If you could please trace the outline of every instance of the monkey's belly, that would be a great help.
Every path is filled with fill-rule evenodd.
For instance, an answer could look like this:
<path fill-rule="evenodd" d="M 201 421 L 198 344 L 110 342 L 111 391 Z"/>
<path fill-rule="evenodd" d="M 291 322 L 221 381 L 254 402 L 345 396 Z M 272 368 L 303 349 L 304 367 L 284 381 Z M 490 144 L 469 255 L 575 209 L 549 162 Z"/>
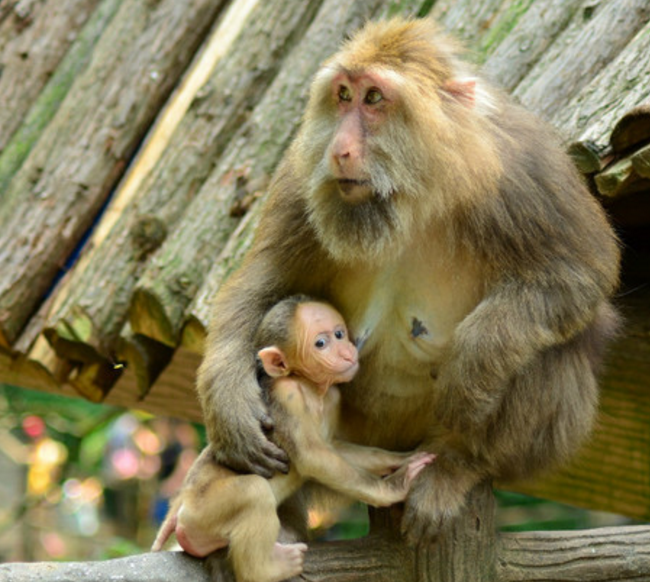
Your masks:
<path fill-rule="evenodd" d="M 341 427 L 346 438 L 363 444 L 377 446 L 393 450 L 411 450 L 427 438 L 435 418 L 431 397 L 435 390 L 435 380 L 428 375 L 420 377 L 401 373 L 396 370 L 377 370 L 367 366 L 367 373 L 359 374 L 353 383 L 343 388 L 342 393 L 344 414 Z"/>
<path fill-rule="evenodd" d="M 405 254 L 404 259 L 378 269 L 359 267 L 341 271 L 332 285 L 332 299 L 341 310 L 349 326 L 352 336 L 358 340 L 361 369 L 351 385 L 342 390 L 342 398 L 350 411 L 355 425 L 353 438 L 358 438 L 365 443 L 403 448 L 412 447 L 428 436 L 435 417 L 432 406 L 436 374 L 459 324 L 480 302 L 482 291 L 480 268 L 470 258 L 457 256 L 454 260 L 434 246 L 426 249 L 419 248 Z"/>
<path fill-rule="evenodd" d="M 474 308 L 480 299 L 479 277 L 469 261 L 461 262 L 457 269 L 451 270 L 448 260 L 433 256 L 426 261 L 418 261 L 412 258 L 380 270 L 358 269 L 340 272 L 332 286 L 334 303 L 341 309 L 353 336 L 358 342 L 362 366 L 366 357 L 372 354 L 373 365 L 402 373 L 428 376 L 435 369 L 452 339 L 456 327 Z M 421 252 L 414 254 L 421 259 Z"/>

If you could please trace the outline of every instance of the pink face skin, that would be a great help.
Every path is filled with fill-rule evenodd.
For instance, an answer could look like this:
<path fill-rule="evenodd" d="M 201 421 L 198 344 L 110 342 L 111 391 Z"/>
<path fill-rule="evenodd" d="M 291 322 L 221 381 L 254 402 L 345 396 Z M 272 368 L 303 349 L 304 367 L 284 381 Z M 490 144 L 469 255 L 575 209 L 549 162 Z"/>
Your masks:
<path fill-rule="evenodd" d="M 323 391 L 333 384 L 349 382 L 357 372 L 359 367 L 357 350 L 349 337 L 346 325 L 341 315 L 328 305 L 314 302 L 301 304 L 296 311 L 296 326 L 298 331 L 297 344 L 298 357 L 302 360 L 297 374 L 306 378 L 315 384 Z"/>
<path fill-rule="evenodd" d="M 365 145 L 367 136 L 372 133 L 382 122 L 394 102 L 395 91 L 388 79 L 377 73 L 366 73 L 358 75 L 340 73 L 332 79 L 331 89 L 337 106 L 340 122 L 330 148 L 330 159 L 332 173 L 339 182 L 342 198 L 351 203 L 361 202 L 372 195 L 370 181 L 367 172 Z"/>

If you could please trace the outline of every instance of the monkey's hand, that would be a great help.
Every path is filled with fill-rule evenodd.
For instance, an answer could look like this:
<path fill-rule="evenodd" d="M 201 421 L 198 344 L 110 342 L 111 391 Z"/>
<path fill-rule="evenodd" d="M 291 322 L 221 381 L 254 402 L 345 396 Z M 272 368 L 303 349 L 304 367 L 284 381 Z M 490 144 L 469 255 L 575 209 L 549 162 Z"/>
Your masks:
<path fill-rule="evenodd" d="M 211 446 L 216 461 L 240 473 L 253 473 L 269 479 L 276 472 L 285 473 L 289 472 L 289 459 L 285 451 L 268 439 L 274 428 L 274 423 L 260 397 L 252 397 L 244 400 L 240 409 L 234 410 L 230 409 L 228 414 L 217 414 L 216 422 L 211 423 L 213 429 L 210 434 Z"/>
<path fill-rule="evenodd" d="M 423 452 L 418 452 L 409 456 L 400 468 L 384 479 L 385 483 L 391 488 L 393 495 L 390 503 L 397 503 L 405 500 L 410 489 L 411 484 L 420 473 L 424 470 L 426 466 L 432 463 L 436 457 L 434 454 Z"/>

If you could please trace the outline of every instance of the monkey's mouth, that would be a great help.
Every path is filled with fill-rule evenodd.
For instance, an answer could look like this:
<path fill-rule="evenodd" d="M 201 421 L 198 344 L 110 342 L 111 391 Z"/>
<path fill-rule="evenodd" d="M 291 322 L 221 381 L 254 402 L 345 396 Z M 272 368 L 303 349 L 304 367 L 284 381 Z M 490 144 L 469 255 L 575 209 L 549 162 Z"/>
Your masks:
<path fill-rule="evenodd" d="M 356 361 L 346 369 L 341 371 L 339 375 L 339 382 L 344 383 L 350 382 L 354 376 L 355 376 L 359 369 L 359 365 L 358 361 Z"/>
<path fill-rule="evenodd" d="M 359 203 L 373 196 L 373 192 L 370 181 L 366 180 L 342 179 L 338 179 L 338 184 L 341 196 L 346 202 L 353 203 Z"/>

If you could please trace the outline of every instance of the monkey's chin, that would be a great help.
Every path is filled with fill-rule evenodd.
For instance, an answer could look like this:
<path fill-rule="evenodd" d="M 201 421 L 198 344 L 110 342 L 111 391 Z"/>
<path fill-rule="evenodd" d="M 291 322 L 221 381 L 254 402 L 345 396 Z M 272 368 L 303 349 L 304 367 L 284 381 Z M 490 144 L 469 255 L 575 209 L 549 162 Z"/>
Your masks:
<path fill-rule="evenodd" d="M 359 363 L 355 362 L 351 367 L 339 374 L 337 379 L 337 383 L 347 383 L 351 381 L 354 377 L 359 369 Z"/>
<path fill-rule="evenodd" d="M 339 192 L 341 197 L 346 203 L 357 204 L 369 199 L 374 195 L 370 182 L 363 180 L 339 179 L 338 182 Z"/>

